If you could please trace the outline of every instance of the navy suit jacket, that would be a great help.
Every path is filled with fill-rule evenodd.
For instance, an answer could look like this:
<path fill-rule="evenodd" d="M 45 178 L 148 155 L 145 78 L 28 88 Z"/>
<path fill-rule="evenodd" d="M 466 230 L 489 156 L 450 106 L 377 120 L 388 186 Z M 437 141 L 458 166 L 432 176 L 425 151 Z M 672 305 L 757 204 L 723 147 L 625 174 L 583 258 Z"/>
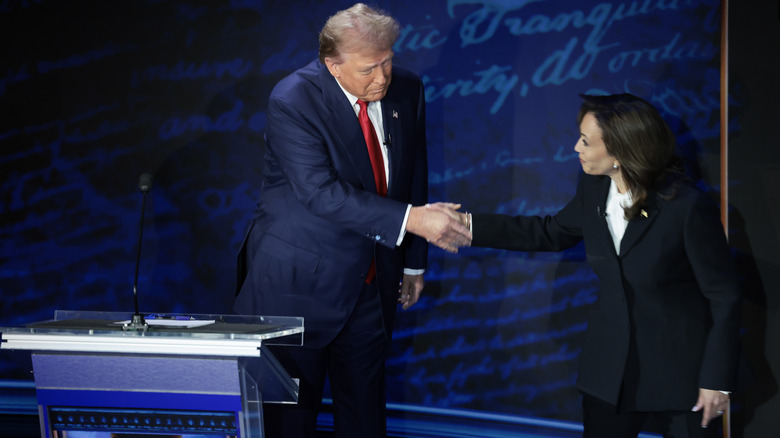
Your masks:
<path fill-rule="evenodd" d="M 403 268 L 422 269 L 426 268 L 428 243 L 423 239 L 407 233 L 401 246 L 396 246 L 408 204 L 423 205 L 427 203 L 427 163 L 424 88 L 418 76 L 397 66 L 393 66 L 391 83 L 385 97 L 381 100 L 385 140 L 389 145 L 389 184 L 387 198 L 377 194 L 367 147 L 355 112 L 337 82 L 324 65 L 315 60 L 279 82 L 270 95 L 267 114 L 266 147 L 262 188 L 257 210 L 239 255 L 239 288 L 234 311 L 245 314 L 304 316 L 306 347 L 320 347 L 331 341 L 344 325 L 356 302 L 372 259 L 376 257 L 377 283 L 382 299 L 382 310 L 387 337 L 391 334 Z"/>
<path fill-rule="evenodd" d="M 669 200 L 652 193 L 644 214 L 629 222 L 617 254 L 604 214 L 611 178 L 582 174 L 574 199 L 554 216 L 538 217 L 491 215 L 473 215 L 473 245 L 527 251 L 559 251 L 584 240 L 587 261 L 599 278 L 600 288 L 597 300 L 590 311 L 577 384 L 580 390 L 626 409 L 639 411 L 690 410 L 696 403 L 699 388 L 718 390 L 734 390 L 738 351 L 739 311 L 739 286 L 735 267 L 723 231 L 717 206 L 707 195 L 689 184 L 679 185 L 675 196 Z"/>

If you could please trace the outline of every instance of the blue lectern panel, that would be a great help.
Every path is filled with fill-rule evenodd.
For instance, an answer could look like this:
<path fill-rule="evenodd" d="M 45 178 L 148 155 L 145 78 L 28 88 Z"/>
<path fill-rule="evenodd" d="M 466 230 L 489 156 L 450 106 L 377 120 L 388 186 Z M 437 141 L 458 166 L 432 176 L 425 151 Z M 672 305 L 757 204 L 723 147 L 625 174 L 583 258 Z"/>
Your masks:
<path fill-rule="evenodd" d="M 35 372 L 37 397 L 46 431 L 99 431 L 146 433 L 211 433 L 241 435 L 242 416 L 257 414 L 244 412 L 237 359 L 216 359 L 185 357 L 168 357 L 86 354 L 38 354 L 32 356 Z"/>
<path fill-rule="evenodd" d="M 72 354 L 46 355 L 33 354 L 33 362 L 37 389 L 75 389 L 88 388 L 93 390 L 114 391 L 150 391 L 176 393 L 190 393 L 194 392 L 219 395 L 240 395 L 238 371 L 235 359 L 214 359 L 179 357 L 115 356 L 82 355 Z"/>

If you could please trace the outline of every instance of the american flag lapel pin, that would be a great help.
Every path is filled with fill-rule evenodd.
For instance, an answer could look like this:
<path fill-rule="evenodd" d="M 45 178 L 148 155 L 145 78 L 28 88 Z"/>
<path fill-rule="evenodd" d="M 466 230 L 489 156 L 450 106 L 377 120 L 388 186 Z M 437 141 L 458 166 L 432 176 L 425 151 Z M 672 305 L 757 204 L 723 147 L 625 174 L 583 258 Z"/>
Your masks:
<path fill-rule="evenodd" d="M 397 119 L 398 117 L 398 112 L 394 110 L 393 109 L 392 116 L 392 117 Z"/>

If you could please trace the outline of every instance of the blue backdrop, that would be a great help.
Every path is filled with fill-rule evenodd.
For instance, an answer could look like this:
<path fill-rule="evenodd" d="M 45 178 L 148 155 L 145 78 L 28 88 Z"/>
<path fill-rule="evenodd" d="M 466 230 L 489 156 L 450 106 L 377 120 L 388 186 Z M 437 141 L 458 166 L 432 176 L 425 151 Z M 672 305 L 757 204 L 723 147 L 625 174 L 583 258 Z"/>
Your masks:
<path fill-rule="evenodd" d="M 51 318 L 55 309 L 133 311 L 132 288 L 141 203 L 137 177 L 146 170 L 154 175 L 154 185 L 148 197 L 138 289 L 142 312 L 229 313 L 235 285 L 235 253 L 257 200 L 264 147 L 265 109 L 269 91 L 278 80 L 317 56 L 317 32 L 330 14 L 353 4 L 348 1 L 232 1 L 142 0 L 103 2 L 0 0 L 0 271 L 0 326 L 13 326 Z M 718 188 L 720 8 L 718 0 L 440 0 L 385 0 L 373 3 L 397 17 L 403 26 L 394 62 L 418 72 L 426 85 L 431 199 L 459 202 L 469 211 L 543 215 L 555 212 L 572 197 L 580 167 L 573 149 L 578 136 L 576 117 L 581 93 L 634 93 L 656 104 L 676 133 L 693 175 L 704 188 Z M 389 366 L 388 399 L 392 402 L 579 420 L 579 397 L 573 388 L 587 305 L 595 300 L 597 285 L 579 246 L 562 253 L 516 253 L 468 248 L 456 256 L 432 248 L 423 299 L 409 311 L 399 313 Z M 22 364 L 0 356 L 0 377 L 29 379 Z"/>

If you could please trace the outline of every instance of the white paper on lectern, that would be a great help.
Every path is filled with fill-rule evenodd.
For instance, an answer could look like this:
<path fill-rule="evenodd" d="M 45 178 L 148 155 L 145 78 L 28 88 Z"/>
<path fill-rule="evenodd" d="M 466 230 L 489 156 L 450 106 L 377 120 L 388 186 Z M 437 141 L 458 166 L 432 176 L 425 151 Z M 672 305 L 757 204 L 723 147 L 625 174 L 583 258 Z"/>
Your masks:
<path fill-rule="evenodd" d="M 169 327 L 177 327 L 192 328 L 201 327 L 215 323 L 215 320 L 187 320 L 165 319 L 148 319 L 144 322 L 150 326 Z M 116 325 L 122 325 L 131 324 L 130 320 L 115 322 Z"/>

